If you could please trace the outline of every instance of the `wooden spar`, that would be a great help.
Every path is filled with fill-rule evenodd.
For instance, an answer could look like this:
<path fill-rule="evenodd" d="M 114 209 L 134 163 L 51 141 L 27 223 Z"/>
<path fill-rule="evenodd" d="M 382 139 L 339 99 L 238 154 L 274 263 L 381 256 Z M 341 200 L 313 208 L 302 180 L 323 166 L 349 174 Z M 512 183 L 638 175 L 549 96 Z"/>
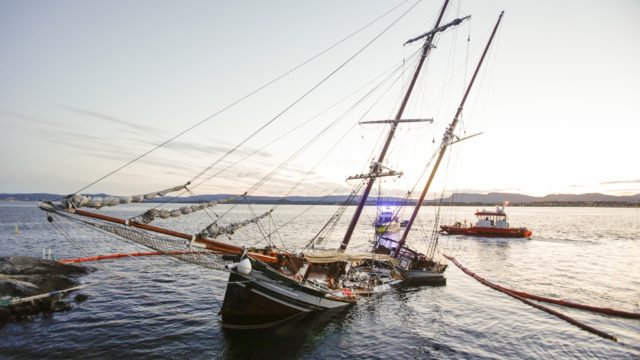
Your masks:
<path fill-rule="evenodd" d="M 360 125 L 367 124 L 380 124 L 393 123 L 397 121 L 397 123 L 407 123 L 426 122 L 433 123 L 433 119 L 404 119 L 400 120 L 383 120 L 365 121 L 359 122 Z"/>
<path fill-rule="evenodd" d="M 408 222 L 404 232 L 399 242 L 399 245 L 395 252 L 394 257 L 398 256 L 401 248 L 405 243 L 409 233 L 425 198 L 448 146 L 453 136 L 453 133 L 457 124 L 467 98 L 478 74 L 481 67 L 492 42 L 496 33 L 504 13 L 504 10 L 500 15 L 493 30 L 477 66 L 467 88 L 455 115 L 451 123 L 445 132 L 440 147 L 440 151 L 437 159 L 411 216 Z"/>
<path fill-rule="evenodd" d="M 408 87 L 400 107 L 391 126 L 384 145 L 376 163 L 373 163 L 371 167 L 371 173 L 378 172 L 387 152 L 394 135 L 399 122 L 402 116 L 420 72 L 425 60 L 430 52 L 431 47 L 431 43 L 436 33 L 434 32 L 427 36 L 422 49 L 421 57 L 414 72 L 413 77 Z M 366 203 L 367 199 L 376 179 L 375 177 L 371 177 L 368 181 L 359 203 L 356 209 L 339 248 L 340 251 L 344 251 L 347 247 Z M 434 28 L 439 27 L 445 11 L 450 0 L 445 0 L 444 4 L 439 15 Z"/>
<path fill-rule="evenodd" d="M 158 227 L 146 224 L 142 224 L 128 221 L 128 220 L 90 212 L 82 210 L 75 210 L 74 213 L 81 216 L 93 218 L 109 222 L 120 224 L 158 233 L 196 242 L 204 245 L 206 249 L 232 255 L 241 255 L 245 250 L 241 247 L 237 246 L 209 239 L 205 239 L 199 235 L 192 235 Z M 280 261 L 275 257 L 252 252 L 247 253 L 252 258 L 269 263 L 276 263 Z"/>
<path fill-rule="evenodd" d="M 478 133 L 461 138 L 451 142 L 450 143 L 449 145 L 452 145 L 463 141 L 468 139 L 484 134 L 481 132 L 479 133 Z"/>

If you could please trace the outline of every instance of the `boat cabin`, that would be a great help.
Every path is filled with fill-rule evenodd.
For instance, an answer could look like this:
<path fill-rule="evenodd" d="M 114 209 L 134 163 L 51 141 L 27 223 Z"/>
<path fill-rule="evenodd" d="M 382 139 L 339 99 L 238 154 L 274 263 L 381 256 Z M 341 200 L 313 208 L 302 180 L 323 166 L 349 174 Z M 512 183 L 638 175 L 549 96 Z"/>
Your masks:
<path fill-rule="evenodd" d="M 481 227 L 488 228 L 486 227 L 501 228 L 509 228 L 509 224 L 507 220 L 507 216 L 504 210 L 504 206 L 498 206 L 494 212 L 484 210 L 478 211 L 474 214 L 478 219 L 477 224 L 476 222 L 475 227 Z"/>

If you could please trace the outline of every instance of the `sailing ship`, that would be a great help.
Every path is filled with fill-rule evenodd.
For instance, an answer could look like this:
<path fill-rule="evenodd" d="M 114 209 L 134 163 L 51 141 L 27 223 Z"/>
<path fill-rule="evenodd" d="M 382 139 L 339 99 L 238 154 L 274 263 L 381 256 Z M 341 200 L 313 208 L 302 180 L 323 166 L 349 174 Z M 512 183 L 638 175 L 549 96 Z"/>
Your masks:
<path fill-rule="evenodd" d="M 451 235 L 460 235 L 486 237 L 519 238 L 529 238 L 534 234 L 531 230 L 524 227 L 514 228 L 510 226 L 504 209 L 505 204 L 496 206 L 496 211 L 488 211 L 486 210 L 478 211 L 474 214 L 477 218 L 477 222 L 473 225 L 459 222 L 457 222 L 452 225 L 442 225 L 441 230 L 444 234 Z"/>
<path fill-rule="evenodd" d="M 338 249 L 316 250 L 313 245 L 321 238 L 321 232 L 335 224 L 346 208 L 346 204 L 329 220 L 301 253 L 280 248 L 271 243 L 263 247 L 238 245 L 219 238 L 230 238 L 238 230 L 272 216 L 271 210 L 243 221 L 221 225 L 217 219 L 200 231 L 193 233 L 185 233 L 149 224 L 157 219 L 177 218 L 201 211 L 205 212 L 220 203 L 231 202 L 247 195 L 168 209 L 155 207 L 137 216 L 125 219 L 82 209 L 87 208 L 97 209 L 124 204 L 138 203 L 178 192 L 191 194 L 191 181 L 165 190 L 133 196 L 92 196 L 75 193 L 60 200 L 39 203 L 40 208 L 47 212 L 48 219 L 54 226 L 58 222 L 87 226 L 163 253 L 186 262 L 229 273 L 224 300 L 220 312 L 224 327 L 242 329 L 273 326 L 298 316 L 336 309 L 343 309 L 356 302 L 359 297 L 387 291 L 399 281 L 361 264 L 381 264 L 401 270 L 404 279 L 410 280 L 423 277 L 430 271 L 441 271 L 429 259 L 405 246 L 406 238 L 419 209 L 418 205 L 409 221 L 396 250 L 383 254 L 378 251 L 360 253 L 346 252 L 374 182 L 381 177 L 399 175 L 394 171 L 385 171 L 383 164 L 398 125 L 409 120 L 403 120 L 402 116 L 424 62 L 433 44 L 433 39 L 436 34 L 460 23 L 464 18 L 440 26 L 448 1 L 446 0 L 433 30 L 409 41 L 424 40 L 419 61 L 395 118 L 387 122 L 390 126 L 383 147 L 376 161 L 371 164 L 369 173 L 350 177 L 367 183 Z M 462 108 L 463 100 L 453 121 L 444 135 L 436 168 L 450 142 Z M 500 21 L 498 20 L 470 84 L 475 78 Z M 423 192 L 425 194 L 436 170 L 434 170 Z"/>
<path fill-rule="evenodd" d="M 408 247 L 407 243 L 408 235 L 411 230 L 444 156 L 450 145 L 465 140 L 455 136 L 454 132 L 459 121 L 466 101 L 487 53 L 490 45 L 500 23 L 503 13 L 501 13 L 473 75 L 468 85 L 454 117 L 444 133 L 439 147 L 436 153 L 436 160 L 409 219 L 405 224 L 404 231 L 400 231 L 392 221 L 388 226 L 380 228 L 376 233 L 376 239 L 374 245 L 374 253 L 391 256 L 398 261 L 395 267 L 406 284 L 415 285 L 439 285 L 447 283 L 443 275 L 448 264 L 433 260 L 438 243 L 438 232 L 434 231 L 426 255 Z M 431 43 L 435 33 L 427 33 L 431 37 L 426 41 Z M 462 18 L 455 21 L 459 23 L 467 18 Z M 443 17 L 441 12 L 438 22 Z M 418 37 L 409 41 L 417 40 L 422 37 Z"/>

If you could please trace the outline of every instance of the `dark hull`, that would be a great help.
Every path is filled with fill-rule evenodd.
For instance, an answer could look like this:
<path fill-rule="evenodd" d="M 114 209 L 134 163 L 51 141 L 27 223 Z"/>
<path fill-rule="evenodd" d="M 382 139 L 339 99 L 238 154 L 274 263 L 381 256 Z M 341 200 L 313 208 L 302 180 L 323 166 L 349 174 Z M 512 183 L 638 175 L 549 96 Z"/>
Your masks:
<path fill-rule="evenodd" d="M 527 238 L 531 237 L 532 233 L 531 231 L 525 228 L 502 228 L 480 227 L 463 227 L 442 225 L 441 228 L 442 232 L 449 235 L 464 235 L 471 236 L 490 237 L 513 238 Z"/>
<path fill-rule="evenodd" d="M 443 273 L 426 270 L 401 270 L 401 275 L 403 280 L 402 285 L 405 286 L 442 286 L 446 285 L 446 279 Z"/>
<path fill-rule="evenodd" d="M 343 309 L 356 301 L 350 298 L 338 298 L 331 295 L 327 296 L 327 292 L 316 290 L 300 285 L 288 278 L 266 270 L 264 271 L 254 270 L 248 276 L 232 271 L 230 275 L 221 311 L 223 326 L 227 328 L 248 329 L 274 326 L 302 315 L 334 309 Z"/>

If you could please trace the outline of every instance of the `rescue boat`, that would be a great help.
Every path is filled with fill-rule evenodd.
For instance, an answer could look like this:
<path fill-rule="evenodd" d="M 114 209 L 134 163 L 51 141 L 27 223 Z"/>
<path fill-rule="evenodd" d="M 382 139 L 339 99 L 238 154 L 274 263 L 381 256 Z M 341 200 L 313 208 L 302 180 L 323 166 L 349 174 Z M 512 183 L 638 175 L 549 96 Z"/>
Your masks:
<path fill-rule="evenodd" d="M 497 206 L 495 211 L 485 211 L 487 210 L 478 211 L 474 214 L 478 219 L 475 225 L 457 222 L 452 225 L 440 225 L 441 232 L 448 235 L 461 235 L 487 237 L 520 238 L 529 238 L 534 234 L 531 230 L 524 227 L 516 228 L 511 228 L 507 220 L 507 216 L 504 210 L 504 205 Z"/>

